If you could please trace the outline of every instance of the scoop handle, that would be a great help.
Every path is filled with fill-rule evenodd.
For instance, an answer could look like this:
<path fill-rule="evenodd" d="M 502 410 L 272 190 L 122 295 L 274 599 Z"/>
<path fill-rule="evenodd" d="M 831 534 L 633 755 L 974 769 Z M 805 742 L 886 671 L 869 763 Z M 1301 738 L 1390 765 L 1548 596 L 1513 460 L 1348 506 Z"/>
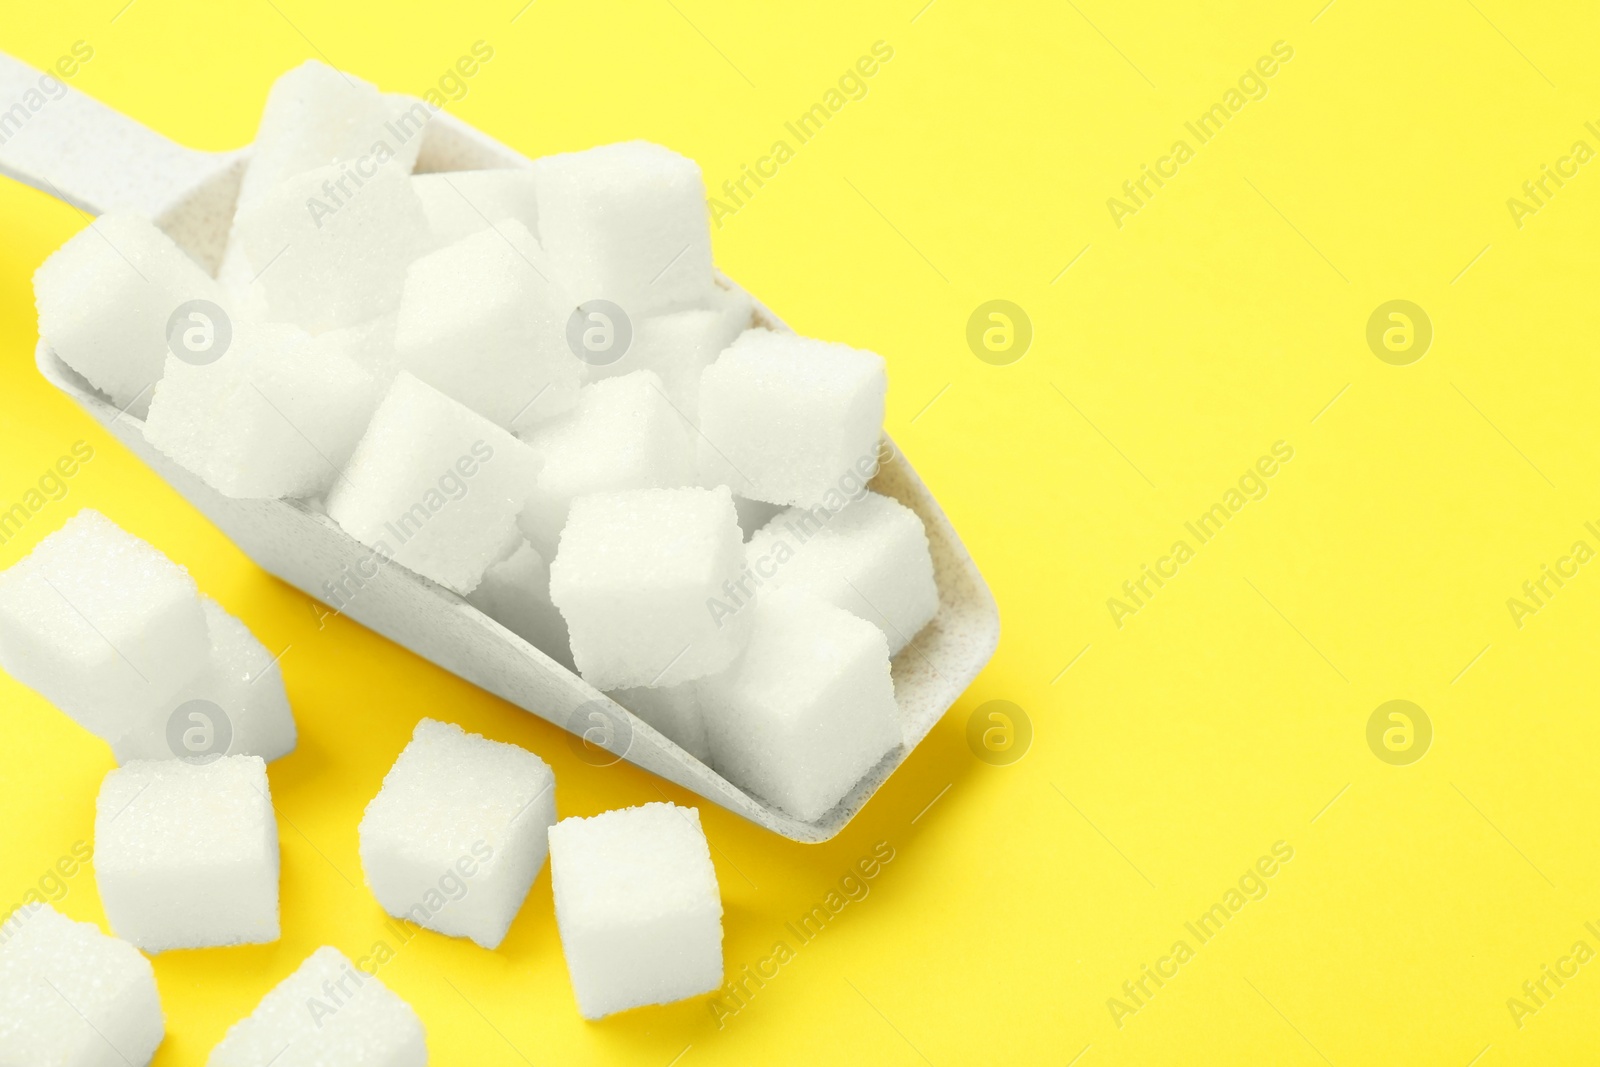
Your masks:
<path fill-rule="evenodd" d="M 0 52 L 0 172 L 95 215 L 114 210 L 134 211 L 154 219 L 235 159 L 238 153 L 212 153 L 186 148 L 74 88 L 54 69 L 47 73 Z"/>

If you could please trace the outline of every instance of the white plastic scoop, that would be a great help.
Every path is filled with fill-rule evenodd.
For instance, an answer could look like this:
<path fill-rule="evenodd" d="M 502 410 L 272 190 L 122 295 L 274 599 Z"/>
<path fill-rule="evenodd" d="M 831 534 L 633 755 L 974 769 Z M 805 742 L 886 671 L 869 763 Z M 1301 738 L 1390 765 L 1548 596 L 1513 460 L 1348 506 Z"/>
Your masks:
<path fill-rule="evenodd" d="M 815 822 L 802 822 L 741 790 L 524 640 L 435 583 L 393 564 L 381 570 L 345 607 L 343 614 L 498 696 L 792 840 L 821 843 L 839 832 L 969 685 L 990 658 L 998 642 L 999 620 L 994 598 L 942 511 L 905 459 L 896 450 L 870 485 L 916 511 L 927 527 L 941 606 L 935 619 L 892 663 L 905 743 L 866 774 L 837 806 Z M 92 214 L 121 209 L 147 215 L 213 273 L 220 262 L 249 149 L 215 154 L 185 148 L 58 82 L 40 93 L 42 73 L 0 53 L 0 171 Z M 220 528 L 263 569 L 325 603 L 324 585 L 372 554 L 307 501 L 236 500 L 224 497 L 146 443 L 142 421 L 121 412 L 40 342 L 35 361 L 45 377 L 103 423 Z M 441 111 L 427 124 L 417 172 L 529 167 L 531 161 Z M 11 101 L 42 100 L 20 123 L 4 124 Z M 788 329 L 758 303 L 757 318 L 774 329 Z"/>

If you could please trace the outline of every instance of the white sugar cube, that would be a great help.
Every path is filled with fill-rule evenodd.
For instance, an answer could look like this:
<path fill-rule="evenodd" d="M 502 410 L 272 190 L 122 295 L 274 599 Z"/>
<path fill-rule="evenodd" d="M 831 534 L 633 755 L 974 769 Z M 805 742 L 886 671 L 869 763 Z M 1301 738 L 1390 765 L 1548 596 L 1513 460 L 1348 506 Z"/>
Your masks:
<path fill-rule="evenodd" d="M 415 261 L 405 273 L 395 338 L 397 356 L 403 368 L 508 430 L 524 428 L 574 405 L 582 363 L 567 346 L 565 330 L 572 304 L 551 281 L 552 269 L 524 224 L 507 220 Z"/>
<path fill-rule="evenodd" d="M 697 420 L 700 380 L 704 370 L 752 323 L 753 303 L 747 294 L 715 288 L 710 307 L 673 312 L 644 319 L 634 327 L 631 343 L 621 358 L 611 363 L 586 366 L 586 377 L 593 381 L 649 369 L 658 375 L 674 408 L 691 424 Z"/>
<path fill-rule="evenodd" d="M 527 540 L 522 540 L 508 557 L 493 564 L 486 570 L 480 584 L 467 598 L 470 603 L 568 668 L 575 670 L 565 621 L 550 598 L 549 566 L 544 557 Z"/>
<path fill-rule="evenodd" d="M 361 163 L 361 171 L 378 165 L 409 176 L 421 147 L 423 130 L 433 111 L 419 99 L 381 92 L 367 82 L 312 59 L 281 75 L 270 89 L 240 189 L 239 204 L 246 205 L 295 176 L 331 163 Z"/>
<path fill-rule="evenodd" d="M 720 600 L 743 569 L 743 545 L 728 489 L 710 490 L 689 488 L 640 490 L 583 497 L 574 502 L 551 571 L 551 597 L 568 622 L 573 654 L 583 677 L 598 689 L 674 685 L 723 670 L 738 652 L 745 638 L 747 614 L 722 610 Z"/>
<path fill-rule="evenodd" d="M 328 335 L 314 339 L 294 325 L 235 322 L 230 347 L 214 362 L 197 365 L 172 356 L 153 400 L 145 430 L 147 440 L 224 495 L 237 498 L 316 497 L 333 483 L 368 423 L 378 399 L 374 378 L 349 358 Z"/>
<path fill-rule="evenodd" d="M 335 948 L 326 946 L 317 949 L 294 971 L 265 996 L 251 1014 L 231 1027 L 207 1059 L 207 1067 L 425 1067 L 428 1061 L 425 1032 L 416 1012 L 377 978 L 357 967 Z"/>
<path fill-rule="evenodd" d="M 887 385 L 884 360 L 872 353 L 809 338 L 757 329 L 742 334 L 701 376 L 700 420 L 700 470 L 707 484 L 726 484 L 744 496 L 780 504 L 842 506 L 841 488 L 864 482 L 876 468 Z"/>
<path fill-rule="evenodd" d="M 538 215 L 533 173 L 527 168 L 442 172 L 413 175 L 413 185 L 421 200 L 437 244 L 442 247 L 482 231 L 503 220 L 515 219 L 535 235 L 538 229 Z"/>
<path fill-rule="evenodd" d="M 134 715 L 165 703 L 203 669 L 210 647 L 205 617 L 194 581 L 184 569 L 92 509 L 84 509 L 37 545 L 31 554 L 0 575 L 0 667 L 102 738 L 116 736 L 135 722 Z"/>
<path fill-rule="evenodd" d="M 425 213 L 404 169 L 391 162 L 363 177 L 349 164 L 335 164 L 298 174 L 239 208 L 231 235 L 239 244 L 272 321 L 291 322 L 315 334 L 379 317 L 398 306 L 408 264 L 433 246 Z"/>
<path fill-rule="evenodd" d="M 151 964 L 131 945 L 102 933 L 93 923 L 77 923 L 59 914 L 47 902 L 19 909 L 6 924 L 6 939 L 0 943 L 0 1063 L 22 1067 L 45 1065 L 52 1067 L 140 1067 L 149 1063 L 165 1034 L 165 1022 Z"/>
<path fill-rule="evenodd" d="M 659 145 L 633 141 L 537 159 L 534 165 L 541 241 L 561 278 L 579 302 L 600 298 L 617 303 L 635 324 L 652 315 L 702 304 L 713 285 L 709 226 L 705 190 L 699 167 L 693 161 Z"/>
<path fill-rule="evenodd" d="M 380 395 L 392 382 L 399 370 L 399 362 L 395 347 L 395 334 L 399 315 L 397 310 L 374 319 L 328 331 L 318 336 L 317 341 L 341 353 L 368 373 L 379 386 L 377 391 Z"/>
<path fill-rule="evenodd" d="M 134 760 L 197 759 L 215 755 L 255 755 L 272 762 L 295 749 L 297 734 L 281 671 L 273 656 L 244 624 L 211 599 L 202 597 L 211 643 L 210 656 L 202 673 L 120 736 L 109 738 L 118 763 Z"/>
<path fill-rule="evenodd" d="M 840 608 L 801 594 L 776 590 L 763 593 L 740 611 L 755 617 L 748 645 L 731 669 L 702 683 L 701 694 L 714 767 L 730 781 L 804 821 L 814 821 L 836 805 L 868 770 L 902 743 L 886 641 L 878 628 Z"/>
<path fill-rule="evenodd" d="M 255 756 L 225 756 L 203 763 L 181 760 L 133 761 L 105 775 L 96 804 L 94 865 L 99 892 L 112 931 L 147 952 L 276 941 L 279 935 L 279 846 L 264 760 Z"/>
<path fill-rule="evenodd" d="M 590 817 L 564 819 L 549 830 L 554 899 L 561 942 L 580 1013 L 589 1020 L 638 1006 L 670 1002 L 713 991 L 722 984 L 722 906 L 718 884 L 697 809 L 656 802 Z"/>
<path fill-rule="evenodd" d="M 142 418 L 148 410 L 152 388 L 161 379 L 168 354 L 168 327 L 175 314 L 193 301 L 207 301 L 217 308 L 228 301 L 219 285 L 160 230 L 143 217 L 113 211 L 94 220 L 46 260 L 33 276 L 40 334 L 60 358 L 119 406 Z"/>
<path fill-rule="evenodd" d="M 361 861 L 367 882 L 382 907 L 393 916 L 450 936 L 467 937 L 492 950 L 504 939 L 547 855 L 547 829 L 555 823 L 554 775 L 547 763 L 525 749 L 464 732 L 459 726 L 424 718 L 386 776 L 378 796 L 368 805 L 359 828 Z"/>
<path fill-rule="evenodd" d="M 711 758 L 697 682 L 687 682 L 676 686 L 652 688 L 638 687 L 613 690 L 606 694 L 703 763 L 710 765 Z"/>
<path fill-rule="evenodd" d="M 483 417 L 404 372 L 397 377 L 327 500 L 328 514 L 352 536 L 383 555 L 463 595 L 475 589 L 489 565 L 509 552 L 519 535 L 516 520 L 534 489 L 539 463 L 528 447 Z"/>
<path fill-rule="evenodd" d="M 543 462 L 536 492 L 520 524 L 539 551 L 553 555 L 573 500 L 581 496 L 628 489 L 669 488 L 691 485 L 697 478 L 695 454 L 689 428 L 665 395 L 660 379 L 651 371 L 641 371 L 582 387 L 576 408 L 522 436 Z"/>
<path fill-rule="evenodd" d="M 774 587 L 804 591 L 873 623 L 886 635 L 891 656 L 898 654 L 937 612 L 939 600 L 926 533 L 921 519 L 910 509 L 888 497 L 869 491 L 836 513 L 819 506 L 812 509 L 788 508 L 766 525 L 748 542 L 747 557 L 751 569 Z"/>

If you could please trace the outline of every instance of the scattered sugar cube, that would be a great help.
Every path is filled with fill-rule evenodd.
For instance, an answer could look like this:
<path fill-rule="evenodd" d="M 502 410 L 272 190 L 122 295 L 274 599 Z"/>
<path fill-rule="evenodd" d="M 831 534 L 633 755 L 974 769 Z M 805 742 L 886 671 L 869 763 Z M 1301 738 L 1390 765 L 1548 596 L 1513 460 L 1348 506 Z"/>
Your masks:
<path fill-rule="evenodd" d="M 575 670 L 565 621 L 550 598 L 549 566 L 544 557 L 526 540 L 521 540 L 510 556 L 490 566 L 485 572 L 481 583 L 467 598 L 469 603 L 534 645 L 570 670 Z"/>
<path fill-rule="evenodd" d="M 783 506 L 740 496 L 735 492 L 734 501 L 739 524 L 747 544 L 760 529 L 785 510 Z"/>
<path fill-rule="evenodd" d="M 728 489 L 691 488 L 638 490 L 582 497 L 573 503 L 551 571 L 551 596 L 567 621 L 574 657 L 584 679 L 601 690 L 640 686 L 671 686 L 720 671 L 730 663 L 744 642 L 748 613 L 720 610 L 722 597 L 743 569 L 743 545 Z"/>
<path fill-rule="evenodd" d="M 865 773 L 902 742 L 885 638 L 875 626 L 833 605 L 799 593 L 774 589 L 747 603 L 740 613 L 755 615 L 745 652 L 728 671 L 702 682 L 701 694 L 714 767 L 727 779 L 803 821 L 815 821 L 839 802 Z"/>
<path fill-rule="evenodd" d="M 646 370 L 582 387 L 576 409 L 542 425 L 522 437 L 543 461 L 537 489 L 520 524 L 534 545 L 547 555 L 554 554 L 573 499 L 595 493 L 631 489 L 680 487 L 693 484 L 697 476 L 694 447 L 688 427 L 667 398 L 659 378 Z"/>
<path fill-rule="evenodd" d="M 317 949 L 291 974 L 266 995 L 251 1014 L 234 1025 L 210 1054 L 207 1067 L 425 1067 L 428 1061 L 424 1027 L 413 1009 L 376 977 L 359 968 L 335 948 L 326 946 Z"/>
<path fill-rule="evenodd" d="M 516 219 L 532 234 L 538 234 L 538 216 L 533 173 L 527 168 L 442 172 L 413 175 L 413 185 L 421 200 L 437 244 L 442 247 L 482 231 L 503 220 Z"/>
<path fill-rule="evenodd" d="M 279 938 L 279 845 L 264 761 L 260 757 L 235 755 L 200 764 L 181 760 L 133 761 L 106 774 L 97 799 L 94 864 L 100 896 L 112 931 L 145 951 L 270 942 Z"/>
<path fill-rule="evenodd" d="M 507 220 L 415 261 L 406 272 L 395 337 L 396 352 L 403 368 L 506 429 L 521 429 L 574 406 L 582 363 L 567 346 L 565 330 L 573 306 L 549 280 L 554 274 L 538 245 L 521 221 Z"/>
<path fill-rule="evenodd" d="M 403 372 L 395 380 L 327 500 L 328 514 L 355 539 L 410 569 L 465 596 L 476 588 L 489 565 L 507 554 L 519 536 L 516 520 L 535 487 L 539 463 L 528 447 L 485 418 Z"/>
<path fill-rule="evenodd" d="M 164 704 L 203 669 L 210 646 L 205 617 L 195 584 L 188 572 L 96 511 L 84 509 L 39 543 L 30 555 L 0 574 L 0 666 L 91 731 L 103 737 L 117 736 L 144 710 Z"/>
<path fill-rule="evenodd" d="M 718 884 L 697 809 L 657 802 L 583 818 L 565 818 L 549 830 L 554 898 L 561 941 L 580 1014 L 589 1020 L 638 1006 L 670 1002 L 713 991 L 722 985 L 722 907 Z"/>
<path fill-rule="evenodd" d="M 121 736 L 109 738 L 118 764 L 132 760 L 201 759 L 216 755 L 256 755 L 269 762 L 290 753 L 296 746 L 297 733 L 280 669 L 273 654 L 255 638 L 246 626 L 210 598 L 201 597 L 211 641 L 211 654 L 201 674 Z"/>
<path fill-rule="evenodd" d="M 424 718 L 386 776 L 378 796 L 368 805 L 360 825 L 360 856 L 368 885 L 388 914 L 450 936 L 467 937 L 491 951 L 501 944 L 547 856 L 547 829 L 555 823 L 554 774 L 545 762 L 526 749 L 467 733 L 455 725 Z"/>
<path fill-rule="evenodd" d="M 750 540 L 746 555 L 752 569 L 775 587 L 801 590 L 877 625 L 887 639 L 891 656 L 898 654 L 937 612 L 940 603 L 923 521 L 907 507 L 888 497 L 869 491 L 842 510 L 789 508 L 766 525 Z"/>
<path fill-rule="evenodd" d="M 696 682 L 687 682 L 676 686 L 652 688 L 640 687 L 613 690 L 606 694 L 703 763 L 711 764 L 710 750 Z"/>
<path fill-rule="evenodd" d="M 558 274 L 580 302 L 603 297 L 621 306 L 632 321 L 701 304 L 714 284 L 705 189 L 699 167 L 692 161 L 660 145 L 634 141 L 537 159 L 534 166 L 541 240 Z"/>
<path fill-rule="evenodd" d="M 421 134 L 433 112 L 417 98 L 381 93 L 371 84 L 312 59 L 281 75 L 270 89 L 240 189 L 239 204 L 249 204 L 295 176 L 331 163 L 363 163 L 364 167 L 381 166 L 409 176 L 423 140 Z"/>
<path fill-rule="evenodd" d="M 61 359 L 119 406 L 141 419 L 149 407 L 151 390 L 161 378 L 168 355 L 168 327 L 175 313 L 192 301 L 205 300 L 218 307 L 228 301 L 221 287 L 168 236 L 143 217 L 113 211 L 94 220 L 46 260 L 33 276 L 40 334 Z"/>
<path fill-rule="evenodd" d="M 699 418 L 702 434 L 699 445 L 701 472 L 707 484 L 726 484 L 744 496 L 780 504 L 842 506 L 841 486 L 861 484 L 876 470 L 887 384 L 884 360 L 875 354 L 809 338 L 757 329 L 742 334 L 702 375 Z"/>
<path fill-rule="evenodd" d="M 73 922 L 45 903 L 20 908 L 6 924 L 7 937 L 0 945 L 0 1063 L 22 1067 L 45 1065 L 52 1067 L 140 1067 L 149 1063 L 165 1035 L 165 1022 L 151 964 L 131 945 L 102 933 L 94 924 Z"/>
<path fill-rule="evenodd" d="M 315 334 L 379 317 L 398 307 L 407 266 L 434 244 L 425 213 L 405 170 L 392 162 L 363 177 L 351 164 L 335 164 L 298 174 L 239 208 L 231 234 L 239 243 L 272 321 L 291 322 Z"/>
<path fill-rule="evenodd" d="M 294 325 L 237 322 L 229 349 L 215 362 L 197 365 L 169 356 L 165 377 L 157 388 L 145 428 L 146 440 L 224 495 L 236 498 L 318 497 L 334 482 L 371 418 L 378 399 L 376 382 L 326 335 L 314 339 Z"/>
<path fill-rule="evenodd" d="M 626 353 L 611 364 L 586 366 L 586 376 L 591 382 L 647 369 L 657 374 L 674 408 L 691 424 L 697 422 L 701 374 L 751 323 L 754 305 L 746 293 L 717 289 L 711 300 L 712 307 L 691 309 L 650 317 L 638 324 Z"/>

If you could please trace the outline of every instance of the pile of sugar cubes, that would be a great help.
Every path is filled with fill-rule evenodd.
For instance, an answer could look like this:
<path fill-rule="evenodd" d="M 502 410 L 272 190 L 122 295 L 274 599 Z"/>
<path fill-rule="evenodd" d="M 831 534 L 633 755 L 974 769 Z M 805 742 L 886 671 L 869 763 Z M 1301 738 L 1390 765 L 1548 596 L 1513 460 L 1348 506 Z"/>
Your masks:
<path fill-rule="evenodd" d="M 881 461 L 887 371 L 879 355 L 761 326 L 753 301 L 714 272 L 702 175 L 691 159 L 637 141 L 537 159 L 522 169 L 418 174 L 430 108 L 311 61 L 274 84 L 242 182 L 223 261 L 214 277 L 147 218 L 108 213 L 50 257 L 34 278 L 41 335 L 58 357 L 142 427 L 148 442 L 227 498 L 299 501 L 385 560 L 465 601 L 632 712 L 644 724 L 751 795 L 800 820 L 819 821 L 903 743 L 890 663 L 935 617 L 940 602 L 924 522 L 900 502 L 866 489 Z M 95 1030 L 129 1063 L 147 1062 L 164 1029 L 146 953 L 277 940 L 279 846 L 266 764 L 295 748 L 295 728 L 275 658 L 177 565 L 94 511 L 81 512 L 0 577 L 0 666 L 110 744 L 120 766 L 105 777 L 96 809 L 95 872 L 114 939 L 42 909 L 12 919 L 21 931 L 0 945 L 0 1047 L 28 1048 L 53 1064 L 101 1063 L 84 1035 Z M 358 827 L 362 867 L 376 900 L 395 918 L 495 950 L 549 855 L 558 927 L 579 1010 L 586 1018 L 711 991 L 721 984 L 721 901 L 698 811 L 664 802 L 556 822 L 553 772 L 534 753 L 423 719 Z M 314 952 L 216 1046 L 213 1065 L 426 1062 L 424 1030 L 412 1008 L 331 946 Z M 86 1031 L 38 994 L 44 981 L 62 986 Z M 327 600 L 342 609 L 344 590 L 330 580 Z"/>
<path fill-rule="evenodd" d="M 35 278 L 41 334 L 63 361 L 142 423 L 149 442 L 227 497 L 308 500 L 361 545 L 454 593 L 570 669 L 738 787 L 799 820 L 817 821 L 902 742 L 889 663 L 938 612 L 938 595 L 924 523 L 907 506 L 865 488 L 879 466 L 887 379 L 877 354 L 759 326 L 751 298 L 716 277 L 702 176 L 695 162 L 657 145 L 636 141 L 536 159 L 524 169 L 417 173 L 429 110 L 311 61 L 278 79 L 270 94 L 215 279 L 145 218 L 108 214 L 52 256 Z M 351 590 L 331 579 L 323 592 L 340 609 Z"/>

